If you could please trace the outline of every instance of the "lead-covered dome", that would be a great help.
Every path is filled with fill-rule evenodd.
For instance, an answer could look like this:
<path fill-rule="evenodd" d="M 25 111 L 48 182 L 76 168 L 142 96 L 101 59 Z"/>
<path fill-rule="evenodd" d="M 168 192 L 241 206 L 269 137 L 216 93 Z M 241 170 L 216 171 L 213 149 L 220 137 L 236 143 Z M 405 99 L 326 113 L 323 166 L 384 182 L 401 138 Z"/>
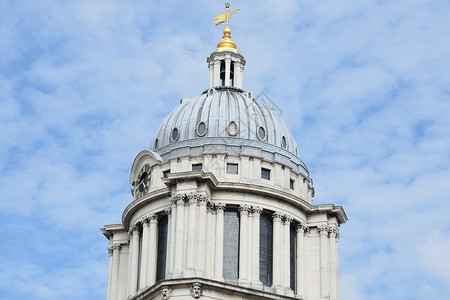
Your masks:
<path fill-rule="evenodd" d="M 201 153 L 217 152 L 227 146 L 232 154 L 246 154 L 260 156 L 270 153 L 273 157 L 275 153 L 285 157 L 287 161 L 294 162 L 301 173 L 307 173 L 305 165 L 299 160 L 297 146 L 291 132 L 281 117 L 268 105 L 254 98 L 251 93 L 237 88 L 229 87 L 218 87 L 209 89 L 198 97 L 182 99 L 179 104 L 162 122 L 152 142 L 151 149 L 164 157 L 175 149 L 186 148 L 191 149 L 201 147 Z"/>

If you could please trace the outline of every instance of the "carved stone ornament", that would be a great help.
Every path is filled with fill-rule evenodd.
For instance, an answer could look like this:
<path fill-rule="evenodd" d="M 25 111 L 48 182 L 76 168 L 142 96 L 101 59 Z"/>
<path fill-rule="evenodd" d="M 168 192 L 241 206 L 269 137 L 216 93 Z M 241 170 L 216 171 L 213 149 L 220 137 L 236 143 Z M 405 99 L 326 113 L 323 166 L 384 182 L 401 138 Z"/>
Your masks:
<path fill-rule="evenodd" d="M 197 203 L 197 202 L 199 198 L 199 194 L 196 193 L 192 193 L 188 195 L 189 204 L 190 203 Z"/>
<path fill-rule="evenodd" d="M 191 294 L 193 298 L 199 298 L 201 297 L 203 293 L 202 289 L 202 285 L 200 283 L 196 282 L 192 284 L 191 289 Z"/>
<path fill-rule="evenodd" d="M 261 207 L 257 206 L 253 206 L 252 209 L 253 214 L 256 215 L 260 215 L 262 213 L 263 209 Z"/>
<path fill-rule="evenodd" d="M 304 233 L 309 231 L 309 227 L 306 224 L 306 223 L 301 222 L 297 224 L 297 229 L 304 232 Z"/>
<path fill-rule="evenodd" d="M 274 220 L 275 221 L 281 222 L 281 220 L 283 216 L 280 212 L 274 212 L 272 216 L 272 217 Z"/>
<path fill-rule="evenodd" d="M 239 209 L 241 215 L 247 215 L 249 212 L 249 208 L 248 206 L 244 204 L 245 205 L 240 206 Z"/>
<path fill-rule="evenodd" d="M 329 226 L 321 225 L 323 226 L 319 226 L 318 229 L 319 233 L 322 234 L 328 234 L 329 230 L 330 230 Z"/>
<path fill-rule="evenodd" d="M 166 300 L 170 299 L 171 293 L 171 288 L 168 286 L 163 286 L 162 289 L 162 294 L 163 298 L 161 299 Z"/>
<path fill-rule="evenodd" d="M 285 215 L 284 217 L 284 221 L 287 223 L 291 223 L 293 219 L 293 217 L 289 215 Z"/>

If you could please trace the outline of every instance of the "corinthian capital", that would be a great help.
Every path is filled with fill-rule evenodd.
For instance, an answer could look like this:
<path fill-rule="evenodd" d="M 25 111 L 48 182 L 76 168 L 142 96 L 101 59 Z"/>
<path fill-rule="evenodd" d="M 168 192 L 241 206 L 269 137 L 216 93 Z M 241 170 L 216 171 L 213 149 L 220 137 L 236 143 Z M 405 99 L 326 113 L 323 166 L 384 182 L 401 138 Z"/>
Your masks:
<path fill-rule="evenodd" d="M 281 222 L 282 217 L 283 217 L 282 213 L 278 212 L 274 212 L 272 215 L 273 220 L 276 221 Z"/>
<path fill-rule="evenodd" d="M 302 222 L 301 222 L 297 224 L 297 230 L 302 232 L 304 233 L 309 231 L 309 228 L 306 223 Z"/>
<path fill-rule="evenodd" d="M 114 243 L 111 248 L 112 248 L 112 251 L 115 252 L 119 251 L 121 248 L 122 247 L 121 244 L 117 243 Z"/>
<path fill-rule="evenodd" d="M 239 211 L 241 215 L 248 215 L 250 209 L 249 208 L 247 205 L 242 205 L 239 207 Z"/>
<path fill-rule="evenodd" d="M 197 202 L 199 198 L 199 194 L 197 193 L 192 193 L 188 195 L 188 200 L 190 204 L 193 203 L 197 203 Z"/>
<path fill-rule="evenodd" d="M 329 233 L 330 227 L 325 225 L 322 225 L 318 227 L 318 232 L 319 230 L 320 235 L 324 235 Z"/>
<path fill-rule="evenodd" d="M 286 214 L 284 217 L 284 221 L 287 223 L 291 223 L 293 219 L 292 216 Z"/>
<path fill-rule="evenodd" d="M 221 203 L 219 203 L 216 205 L 216 209 L 219 211 L 220 210 L 225 211 L 225 204 Z"/>
<path fill-rule="evenodd" d="M 261 207 L 257 206 L 253 206 L 252 209 L 253 214 L 254 216 L 258 215 L 258 216 L 262 213 L 263 209 Z"/>

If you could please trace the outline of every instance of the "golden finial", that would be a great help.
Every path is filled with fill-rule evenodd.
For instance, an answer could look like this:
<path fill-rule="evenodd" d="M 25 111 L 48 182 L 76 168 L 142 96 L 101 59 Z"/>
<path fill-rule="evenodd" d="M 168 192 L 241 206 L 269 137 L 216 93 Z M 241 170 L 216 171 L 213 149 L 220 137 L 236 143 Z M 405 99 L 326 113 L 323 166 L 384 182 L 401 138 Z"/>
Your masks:
<path fill-rule="evenodd" d="M 230 5 L 228 1 L 225 5 L 225 6 L 227 10 L 225 13 L 218 15 L 213 19 L 216 20 L 212 23 L 216 25 L 216 26 L 226 21 L 226 26 L 224 30 L 223 31 L 223 35 L 224 33 L 222 40 L 218 43 L 217 47 L 217 51 L 231 50 L 232 51 L 237 53 L 236 46 L 236 45 L 231 39 L 231 30 L 229 27 L 229 19 L 233 14 L 239 12 L 239 8 L 234 11 L 229 11 L 229 9 Z"/>

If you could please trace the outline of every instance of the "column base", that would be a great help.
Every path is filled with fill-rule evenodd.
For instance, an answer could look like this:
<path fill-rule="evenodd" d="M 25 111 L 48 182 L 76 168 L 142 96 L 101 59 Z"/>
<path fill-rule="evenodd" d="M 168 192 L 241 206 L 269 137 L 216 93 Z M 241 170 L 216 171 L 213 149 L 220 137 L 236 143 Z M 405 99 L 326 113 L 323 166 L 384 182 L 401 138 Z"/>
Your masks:
<path fill-rule="evenodd" d="M 259 281 L 251 281 L 251 286 L 254 288 L 259 289 L 263 289 L 263 285 L 261 281 L 257 280 Z"/>
<path fill-rule="evenodd" d="M 238 279 L 238 284 L 245 287 L 250 287 L 250 281 L 246 279 Z"/>

